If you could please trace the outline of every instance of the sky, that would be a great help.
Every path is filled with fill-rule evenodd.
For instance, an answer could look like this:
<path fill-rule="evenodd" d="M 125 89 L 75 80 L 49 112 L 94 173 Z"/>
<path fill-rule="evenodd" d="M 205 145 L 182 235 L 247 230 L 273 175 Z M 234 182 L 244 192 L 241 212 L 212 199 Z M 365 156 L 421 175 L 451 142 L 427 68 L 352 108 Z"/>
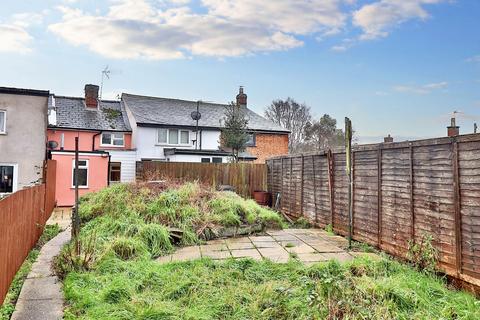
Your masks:
<path fill-rule="evenodd" d="M 49 90 L 57 95 L 82 96 L 85 83 L 101 84 L 102 72 L 107 65 L 111 76 L 103 82 L 103 98 L 114 98 L 122 92 L 183 99 L 226 103 L 234 99 L 240 85 L 245 87 L 249 107 L 260 114 L 275 99 L 293 98 L 310 106 L 315 117 L 329 114 L 338 120 L 338 126 L 343 127 L 345 116 L 351 118 L 359 143 L 376 142 L 389 133 L 397 140 L 444 136 L 454 110 L 462 133 L 473 133 L 473 123 L 480 120 L 480 0 L 187 0 L 37 0 L 17 1 L 3 0 L 0 15 L 0 86 L 28 88 Z"/>

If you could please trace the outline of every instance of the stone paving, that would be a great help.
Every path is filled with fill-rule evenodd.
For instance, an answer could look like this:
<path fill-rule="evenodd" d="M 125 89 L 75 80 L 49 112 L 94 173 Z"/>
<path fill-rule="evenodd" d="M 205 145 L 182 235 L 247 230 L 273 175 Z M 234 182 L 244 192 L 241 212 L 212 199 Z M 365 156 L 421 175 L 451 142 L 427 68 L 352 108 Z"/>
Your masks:
<path fill-rule="evenodd" d="M 184 261 L 207 257 L 217 260 L 221 260 L 229 258 L 252 258 L 257 260 L 268 259 L 274 262 L 283 263 L 287 262 L 290 258 L 297 259 L 306 264 L 310 264 L 335 259 L 341 262 L 352 260 L 353 256 L 344 250 L 348 244 L 347 240 L 342 237 L 329 234 L 321 229 L 286 229 L 282 230 L 267 231 L 265 235 L 213 240 L 202 245 L 192 246 L 181 248 L 171 255 L 161 257 L 156 260 L 162 263 L 174 261 Z"/>
<path fill-rule="evenodd" d="M 64 300 L 60 282 L 51 269 L 51 264 L 54 257 L 58 254 L 65 243 L 69 241 L 71 232 L 69 228 L 59 234 L 43 246 L 38 257 L 24 283 L 14 312 L 11 318 L 13 320 L 35 320 L 39 319 L 46 320 L 54 320 L 63 318 L 63 312 Z"/>

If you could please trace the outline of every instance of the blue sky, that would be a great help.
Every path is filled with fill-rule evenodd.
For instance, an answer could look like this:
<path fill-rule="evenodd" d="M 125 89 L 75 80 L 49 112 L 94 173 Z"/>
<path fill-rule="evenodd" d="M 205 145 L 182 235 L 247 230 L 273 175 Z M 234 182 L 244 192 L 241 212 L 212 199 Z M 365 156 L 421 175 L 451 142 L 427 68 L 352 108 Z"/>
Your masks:
<path fill-rule="evenodd" d="M 83 0 L 2 1 L 0 17 L 0 85 L 31 88 L 46 89 L 60 95 L 82 95 L 84 83 L 100 83 L 101 70 L 108 65 L 112 71 L 111 78 L 104 83 L 104 97 L 114 97 L 117 93 L 125 92 L 186 99 L 225 102 L 233 100 L 240 84 L 245 86 L 251 108 L 260 113 L 273 99 L 291 97 L 310 106 L 317 117 L 327 112 L 338 119 L 341 126 L 345 116 L 350 116 L 361 142 L 372 142 L 389 133 L 398 139 L 410 139 L 445 135 L 451 112 L 457 109 L 461 133 L 472 133 L 474 121 L 480 121 L 480 0 L 283 0 L 269 1 L 247 0 L 126 0 L 104 1 Z"/>

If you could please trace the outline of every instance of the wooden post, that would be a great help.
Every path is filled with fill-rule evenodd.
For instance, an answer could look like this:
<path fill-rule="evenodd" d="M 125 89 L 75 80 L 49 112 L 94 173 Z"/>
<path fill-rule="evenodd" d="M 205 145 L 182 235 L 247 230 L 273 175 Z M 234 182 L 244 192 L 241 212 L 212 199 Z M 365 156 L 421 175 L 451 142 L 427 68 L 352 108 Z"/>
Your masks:
<path fill-rule="evenodd" d="M 315 161 L 315 157 L 316 156 L 312 155 L 312 161 L 313 179 L 313 191 L 314 201 L 315 219 L 315 224 L 318 224 L 317 204 L 316 195 L 316 184 Z"/>
<path fill-rule="evenodd" d="M 460 185 L 459 170 L 458 143 L 455 138 L 452 141 L 452 161 L 454 184 L 454 200 L 455 208 L 454 206 L 455 214 L 454 218 L 455 224 L 455 241 L 456 249 L 455 253 L 456 263 L 456 268 L 457 274 L 462 273 L 462 245 L 461 210 L 461 206 L 460 202 L 461 200 Z"/>
<path fill-rule="evenodd" d="M 410 185 L 410 203 L 411 223 L 411 235 L 412 243 L 415 243 L 415 220 L 414 199 L 414 187 L 413 174 L 414 176 L 413 169 L 413 164 L 414 166 L 413 159 L 413 147 L 411 143 L 410 143 L 409 147 L 410 155 L 409 159 L 410 165 L 409 170 L 410 168 L 410 179 L 409 177 Z"/>
<path fill-rule="evenodd" d="M 352 213 L 352 237 L 353 239 L 355 224 L 355 212 L 354 208 L 355 200 L 355 153 L 352 149 L 352 209 L 351 207 Z"/>
<path fill-rule="evenodd" d="M 377 189 L 378 187 L 377 193 L 378 191 L 377 198 L 377 227 L 378 247 L 381 248 L 382 224 L 382 194 L 381 190 L 382 184 L 382 146 L 380 145 L 378 150 L 377 163 L 377 175 L 378 173 L 377 180 Z"/>
<path fill-rule="evenodd" d="M 283 209 L 283 200 L 285 195 L 284 194 L 284 171 L 283 166 L 284 168 L 283 162 L 284 164 L 284 159 L 282 156 L 281 161 L 281 185 L 280 202 L 280 211 L 284 210 Z"/>
<path fill-rule="evenodd" d="M 302 153 L 301 160 L 301 182 L 301 217 L 304 217 L 304 156 Z"/>
<path fill-rule="evenodd" d="M 292 203 L 293 205 L 292 198 L 292 186 L 293 168 L 293 158 L 290 158 L 290 173 L 289 190 L 289 214 L 292 215 Z M 295 202 L 296 200 L 296 193 L 295 195 Z"/>
<path fill-rule="evenodd" d="M 331 213 L 330 218 L 330 223 L 333 229 L 334 223 L 334 172 L 333 174 L 334 166 L 334 156 L 330 149 L 327 152 L 328 177 L 329 188 L 330 208 Z"/>
<path fill-rule="evenodd" d="M 79 139 L 78 135 L 75 139 L 75 161 L 74 178 L 75 204 L 74 209 L 72 212 L 73 218 L 72 216 L 72 221 L 73 227 L 72 225 L 71 235 L 74 240 L 75 244 L 75 251 L 78 256 L 80 253 L 80 246 L 78 237 L 80 229 L 80 220 L 78 211 L 79 207 L 79 188 L 78 183 L 79 173 L 78 175 L 79 167 Z"/>
<path fill-rule="evenodd" d="M 353 193 L 352 164 L 352 152 L 351 148 L 352 132 L 352 127 L 350 119 L 347 117 L 345 117 L 345 140 L 346 172 L 349 181 L 348 190 L 348 238 L 349 248 L 351 248 L 352 235 L 353 215 L 353 203 L 352 199 Z"/>

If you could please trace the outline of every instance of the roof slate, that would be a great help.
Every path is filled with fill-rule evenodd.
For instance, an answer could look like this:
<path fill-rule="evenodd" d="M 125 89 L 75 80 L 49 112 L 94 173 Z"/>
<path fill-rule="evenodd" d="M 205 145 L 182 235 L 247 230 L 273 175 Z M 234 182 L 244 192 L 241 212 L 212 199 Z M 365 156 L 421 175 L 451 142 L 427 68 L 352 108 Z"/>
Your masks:
<path fill-rule="evenodd" d="M 184 100 L 165 98 L 144 96 L 122 93 L 122 100 L 131 111 L 137 124 L 154 125 L 196 126 L 196 122 L 191 117 L 191 112 L 196 110 L 197 102 Z M 209 103 L 201 102 L 199 109 L 201 116 L 199 122 L 199 126 L 204 127 L 221 128 L 226 105 L 222 104 Z M 252 130 L 281 132 L 288 133 L 289 131 L 264 118 L 247 108 L 248 127 Z"/>
<path fill-rule="evenodd" d="M 131 131 L 131 130 L 125 110 L 119 101 L 108 101 L 104 100 L 100 102 L 100 107 L 96 110 L 87 109 L 83 98 L 72 97 L 54 96 L 55 100 L 56 118 L 56 125 L 52 125 L 55 127 L 92 130 L 115 131 Z M 54 106 L 48 106 L 51 108 Z"/>

